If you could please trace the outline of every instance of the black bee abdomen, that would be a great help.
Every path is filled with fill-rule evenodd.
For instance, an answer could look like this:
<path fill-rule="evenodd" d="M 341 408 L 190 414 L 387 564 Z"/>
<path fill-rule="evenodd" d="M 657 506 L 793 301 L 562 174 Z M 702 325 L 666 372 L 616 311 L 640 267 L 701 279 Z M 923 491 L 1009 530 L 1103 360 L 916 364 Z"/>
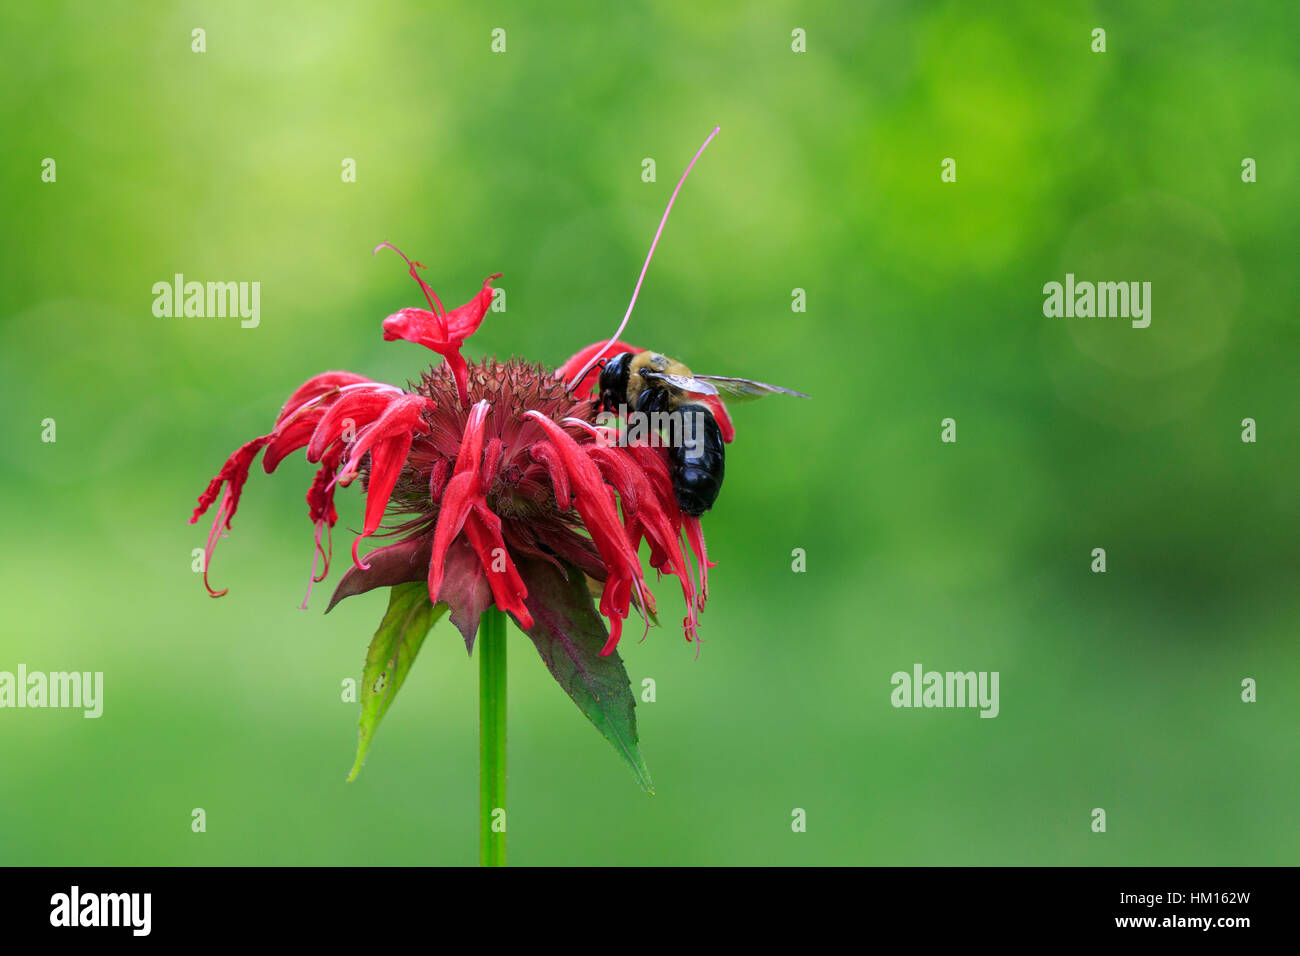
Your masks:
<path fill-rule="evenodd" d="M 699 404 L 682 404 L 672 414 L 680 417 L 680 430 L 673 429 L 679 440 L 673 443 L 670 452 L 675 497 L 680 508 L 688 515 L 698 517 L 711 508 L 719 495 L 725 471 L 725 453 L 721 430 L 707 407 Z"/>

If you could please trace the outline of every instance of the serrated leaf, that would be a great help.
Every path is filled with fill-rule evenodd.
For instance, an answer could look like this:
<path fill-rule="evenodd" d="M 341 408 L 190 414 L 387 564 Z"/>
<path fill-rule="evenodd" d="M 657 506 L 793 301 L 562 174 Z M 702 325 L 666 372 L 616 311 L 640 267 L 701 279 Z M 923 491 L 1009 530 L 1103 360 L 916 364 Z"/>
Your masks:
<path fill-rule="evenodd" d="M 379 724 L 391 705 L 432 625 L 448 609 L 445 604 L 434 605 L 429 601 L 427 587 L 423 581 L 399 584 L 392 587 L 387 611 L 369 646 L 362 678 L 360 729 L 356 759 L 347 780 L 351 782 L 357 777 Z"/>
<path fill-rule="evenodd" d="M 552 676 L 623 758 L 647 792 L 654 793 L 651 777 L 639 750 L 635 716 L 635 701 L 626 669 L 617 651 L 603 658 L 599 653 L 608 637 L 604 621 L 596 611 L 582 571 L 566 565 L 567 576 L 550 562 L 523 558 L 515 562 L 529 592 L 524 604 L 534 619 L 534 628 L 524 631 L 534 643 Z"/>

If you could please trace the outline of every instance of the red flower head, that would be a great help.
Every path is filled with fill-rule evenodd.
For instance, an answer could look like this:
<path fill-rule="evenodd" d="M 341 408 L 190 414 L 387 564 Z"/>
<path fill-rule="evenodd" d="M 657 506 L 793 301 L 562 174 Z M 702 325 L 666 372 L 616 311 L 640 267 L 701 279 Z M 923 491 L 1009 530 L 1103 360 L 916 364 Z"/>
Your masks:
<path fill-rule="evenodd" d="M 325 571 L 311 580 L 320 581 L 328 570 L 328 549 L 320 542 L 337 521 L 333 491 L 364 474 L 366 503 L 363 527 L 353 544 L 353 565 L 340 581 L 330 607 L 346 596 L 416 580 L 427 581 L 429 600 L 445 604 L 471 647 L 480 615 L 491 604 L 511 614 L 525 631 L 547 612 L 529 579 L 549 568 L 583 574 L 600 587 L 599 610 L 608 620 L 610 633 L 602 654 L 613 652 L 634 601 L 648 618 L 655 606 L 636 553 L 643 539 L 649 543 L 651 566 L 678 577 L 688 609 L 683 631 L 694 640 L 705 595 L 707 559 L 698 520 L 682 514 L 675 501 L 664 448 L 613 446 L 613 433 L 596 425 L 594 403 L 566 392 L 562 375 L 521 360 L 486 360 L 471 368 L 449 350 L 447 363 L 431 368 L 409 392 L 344 372 L 326 372 L 304 383 L 287 401 L 270 432 L 239 447 L 200 497 L 192 524 L 223 494 L 208 540 L 207 561 L 223 528 L 228 531 L 253 460 L 265 448 L 264 467 L 269 474 L 291 452 L 305 447 L 307 461 L 321 465 L 307 496 L 318 553 L 325 555 Z M 422 329 L 432 335 L 436 314 L 407 309 L 384 321 L 386 330 L 409 317 L 405 331 Z M 358 544 L 378 531 L 387 513 L 395 524 L 386 534 L 399 540 L 359 558 Z M 437 344 L 462 341 L 456 311 L 447 315 L 449 333 Z M 683 546 L 692 551 L 700 570 L 697 582 Z M 491 296 L 487 291 L 473 319 L 476 325 Z M 560 368 L 573 367 L 583 352 Z"/>
<path fill-rule="evenodd" d="M 393 587 L 389 613 L 371 645 L 384 680 L 372 680 L 362 692 L 372 698 L 386 686 L 390 667 L 402 679 L 389 622 L 430 621 L 446 609 L 471 651 L 481 616 L 490 606 L 509 613 L 534 642 L 556 679 L 649 784 L 638 754 L 627 673 L 614 652 L 633 604 L 648 628 L 656 609 L 637 552 L 646 541 L 652 568 L 678 578 L 686 606 L 685 637 L 695 641 L 707 591 L 708 558 L 699 520 L 684 514 L 676 501 L 667 447 L 627 444 L 625 436 L 599 423 L 593 395 L 601 359 L 632 348 L 616 339 L 590 346 L 554 370 L 520 359 L 467 364 L 460 349 L 481 323 L 492 302 L 494 273 L 468 303 L 448 312 L 419 274 L 422 264 L 405 259 L 430 308 L 403 308 L 383 321 L 384 338 L 422 344 L 445 358 L 405 389 L 335 370 L 310 378 L 287 399 L 269 432 L 238 447 L 199 497 L 191 523 L 217 504 L 205 551 L 204 582 L 212 596 L 223 596 L 207 582 L 216 540 L 229 530 L 253 462 L 261 452 L 267 474 L 300 448 L 318 469 L 306 495 L 315 548 L 304 609 L 313 584 L 329 574 L 335 491 L 361 476 L 365 495 L 364 519 L 352 547 L 352 565 L 340 580 L 327 610 L 344 598 L 380 587 Z M 724 407 L 714 397 L 710 403 L 727 442 L 735 435 Z M 360 541 L 375 534 L 394 540 L 360 557 Z M 367 744 L 365 710 L 358 766 Z M 426 587 L 430 607 L 415 588 Z"/>

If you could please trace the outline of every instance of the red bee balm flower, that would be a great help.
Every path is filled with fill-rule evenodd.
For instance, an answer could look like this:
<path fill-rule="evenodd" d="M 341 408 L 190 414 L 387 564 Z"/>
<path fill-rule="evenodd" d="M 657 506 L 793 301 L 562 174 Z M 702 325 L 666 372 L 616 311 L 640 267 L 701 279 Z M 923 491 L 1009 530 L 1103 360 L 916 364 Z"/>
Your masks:
<path fill-rule="evenodd" d="M 656 607 L 637 554 L 642 540 L 648 541 L 651 567 L 678 578 L 686 605 L 685 638 L 698 640 L 699 612 L 704 608 L 709 564 L 698 519 L 683 515 L 674 497 L 665 447 L 614 447 L 610 430 L 597 427 L 591 391 L 567 392 L 562 374 L 520 359 L 458 364 L 450 360 L 430 369 L 408 391 L 340 371 L 319 374 L 298 388 L 282 408 L 271 431 L 238 447 L 199 498 L 191 524 L 218 501 L 205 552 L 204 583 L 214 598 L 228 593 L 207 583 L 216 540 L 230 527 L 251 467 L 259 451 L 268 474 L 299 448 L 319 468 L 306 496 L 317 551 L 307 592 L 329 572 L 329 532 L 338 521 L 333 492 L 361 474 L 365 488 L 364 522 L 352 548 L 353 564 L 341 578 L 327 610 L 346 597 L 379 588 L 422 582 L 430 602 L 447 611 L 471 652 L 482 613 L 493 606 L 509 614 L 537 645 L 552 673 L 600 727 L 599 708 L 614 704 L 614 687 L 600 685 L 598 659 L 613 656 L 614 684 L 627 681 L 615 650 L 634 602 L 648 625 Z M 635 744 L 629 692 L 622 740 L 614 740 L 649 786 Z M 361 557 L 357 545 L 375 533 L 395 540 Z M 598 611 L 608 620 L 608 636 L 598 622 L 590 588 L 599 592 Z M 612 741 L 619 729 L 601 726 Z M 575 673 L 592 686 L 574 685 Z"/>
<path fill-rule="evenodd" d="M 492 302 L 491 275 L 468 303 L 449 312 L 419 274 L 421 264 L 405 259 L 430 308 L 403 308 L 383 321 L 384 338 L 422 344 L 445 358 L 404 389 L 338 370 L 317 375 L 292 392 L 269 431 L 237 448 L 200 496 L 191 524 L 216 504 L 205 553 L 204 584 L 215 598 L 227 593 L 208 584 L 216 540 L 229 530 L 253 462 L 260 452 L 267 474 L 300 448 L 318 469 L 306 496 L 316 547 L 307 592 L 329 573 L 335 490 L 361 476 L 365 488 L 364 519 L 352 547 L 352 565 L 342 577 L 326 610 L 347 597 L 382 587 L 391 587 L 389 610 L 372 643 L 362 687 L 362 734 L 354 776 L 377 724 L 435 618 L 446 611 L 472 653 L 480 619 L 495 622 L 488 609 L 507 613 L 533 641 L 553 675 L 650 787 L 637 747 L 630 682 L 616 652 L 625 619 L 636 605 L 648 629 L 656 608 L 637 553 L 646 540 L 651 567 L 680 583 L 687 612 L 682 625 L 687 640 L 698 640 L 699 615 L 705 604 L 708 562 L 700 520 L 683 514 L 675 499 L 667 447 L 619 444 L 616 431 L 597 425 L 596 370 L 566 388 L 566 379 L 601 358 L 630 348 L 620 342 L 596 343 L 554 370 L 518 358 L 468 365 L 459 350 L 482 322 Z M 358 546 L 373 534 L 392 541 L 362 556 Z M 724 407 L 715 399 L 713 409 L 728 441 L 733 433 Z M 486 631 L 482 653 L 502 639 L 494 622 Z"/>

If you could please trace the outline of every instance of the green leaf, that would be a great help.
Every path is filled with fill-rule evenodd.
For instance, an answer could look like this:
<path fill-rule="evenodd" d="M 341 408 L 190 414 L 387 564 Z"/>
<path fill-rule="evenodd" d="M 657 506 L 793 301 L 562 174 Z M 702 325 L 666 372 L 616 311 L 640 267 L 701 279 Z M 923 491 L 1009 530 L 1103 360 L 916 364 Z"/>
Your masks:
<path fill-rule="evenodd" d="M 650 774 L 639 751 L 634 709 L 635 701 L 624 664 L 616 651 L 602 658 L 599 653 L 608 638 L 605 623 L 594 607 L 582 571 L 566 564 L 567 577 L 550 562 L 533 559 L 520 559 L 515 562 L 529 592 L 524 604 L 534 619 L 534 628 L 524 631 L 534 643 L 553 677 L 625 760 L 647 792 L 654 793 Z"/>
<path fill-rule="evenodd" d="M 368 649 L 362 680 L 360 731 L 355 763 L 347 779 L 350 783 L 357 777 L 378 726 L 399 690 L 427 634 L 434 623 L 447 609 L 446 604 L 433 605 L 429 600 L 426 582 L 418 581 L 392 586 L 387 612 Z"/>

